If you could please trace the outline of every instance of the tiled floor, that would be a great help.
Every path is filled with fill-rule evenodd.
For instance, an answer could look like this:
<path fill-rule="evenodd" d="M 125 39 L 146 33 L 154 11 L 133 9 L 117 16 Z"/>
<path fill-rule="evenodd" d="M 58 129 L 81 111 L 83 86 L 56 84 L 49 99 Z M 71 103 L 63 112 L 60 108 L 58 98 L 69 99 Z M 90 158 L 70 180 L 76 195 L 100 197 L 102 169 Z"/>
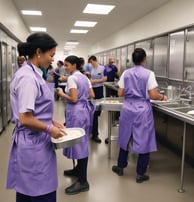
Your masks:
<path fill-rule="evenodd" d="M 63 175 L 63 170 L 72 167 L 72 161 L 65 158 L 62 154 L 62 150 L 57 150 L 59 187 L 57 193 L 57 202 L 104 202 L 108 201 L 115 202 L 173 202 L 193 202 L 194 198 L 194 168 L 187 164 L 185 166 L 184 188 L 186 189 L 186 193 L 178 193 L 176 189 L 179 187 L 180 181 L 180 171 L 181 159 L 166 148 L 158 144 L 158 152 L 151 154 L 150 167 L 148 171 L 151 180 L 138 185 L 135 181 L 136 173 L 135 174 L 136 159 L 136 155 L 131 155 L 129 159 L 129 166 L 124 171 L 124 176 L 120 177 L 113 173 L 111 170 L 112 165 L 115 164 L 118 150 L 115 141 L 112 145 L 111 159 L 107 159 L 108 147 L 104 143 L 107 133 L 107 116 L 106 112 L 102 112 L 100 120 L 100 135 L 103 141 L 100 145 L 90 141 L 90 152 L 88 170 L 88 178 L 90 185 L 90 189 L 88 192 L 84 192 L 77 195 L 71 195 L 71 196 L 64 194 L 64 188 L 70 185 L 76 179 L 65 177 Z M 15 191 L 5 189 L 5 185 L 7 169 L 7 164 L 9 152 L 9 144 L 13 127 L 11 123 L 0 137 L 0 157 L 1 161 L 0 166 L 0 202 L 15 202 Z M 62 102 L 58 101 L 55 105 L 55 118 L 64 122 L 64 108 Z"/>

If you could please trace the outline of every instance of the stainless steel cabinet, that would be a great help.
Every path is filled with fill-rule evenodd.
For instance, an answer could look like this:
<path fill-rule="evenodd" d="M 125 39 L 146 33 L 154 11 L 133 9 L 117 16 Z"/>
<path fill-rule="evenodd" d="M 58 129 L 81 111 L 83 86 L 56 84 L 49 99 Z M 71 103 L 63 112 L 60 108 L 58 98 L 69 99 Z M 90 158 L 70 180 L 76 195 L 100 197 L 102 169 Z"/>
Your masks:
<path fill-rule="evenodd" d="M 184 76 L 184 80 L 190 81 L 194 81 L 194 28 L 192 29 L 187 30 L 186 35 L 186 39 L 185 56 L 185 65 Z"/>
<path fill-rule="evenodd" d="M 121 71 L 121 48 L 117 48 L 116 51 L 116 65 L 119 71 Z"/>
<path fill-rule="evenodd" d="M 8 102 L 7 87 L 7 58 L 8 54 L 7 49 L 7 44 L 3 42 L 1 42 L 1 64 L 2 70 L 1 68 L 2 74 L 2 92 L 1 96 L 2 102 L 2 107 L 1 105 L 2 110 L 3 126 L 4 127 L 6 126 L 8 122 L 7 111 L 8 107 L 8 103 L 7 100 Z"/>
<path fill-rule="evenodd" d="M 7 121 L 9 122 L 11 119 L 11 113 L 10 96 L 10 84 L 12 76 L 14 72 L 15 70 L 16 72 L 16 50 L 14 51 L 13 52 L 14 48 L 15 47 L 7 46 L 7 65 L 6 63 L 7 67 L 6 69 L 7 73 L 6 83 L 7 89 L 6 88 L 7 92 L 7 107 L 6 105 L 7 109 L 6 111 L 7 113 Z"/>
<path fill-rule="evenodd" d="M 100 64 L 104 64 L 104 56 L 102 55 L 100 55 L 98 61 Z"/>
<path fill-rule="evenodd" d="M 154 52 L 153 69 L 154 71 L 156 76 L 161 77 L 166 77 L 167 75 L 167 70 L 168 52 L 168 36 L 163 36 L 154 39 Z"/>
<path fill-rule="evenodd" d="M 109 54 L 105 53 L 103 55 L 103 61 L 102 65 L 106 65 L 108 62 L 108 55 Z"/>
<path fill-rule="evenodd" d="M 111 50 L 109 56 L 114 58 L 116 61 L 116 49 L 112 49 L 114 50 Z"/>
<path fill-rule="evenodd" d="M 134 50 L 134 45 L 132 44 L 130 45 L 128 45 L 127 50 L 128 48 L 127 53 L 127 65 L 126 63 L 127 67 L 128 68 L 129 68 L 133 66 L 132 58 L 132 54 Z"/>
<path fill-rule="evenodd" d="M 121 73 L 126 69 L 127 63 L 127 46 L 123 47 L 121 49 L 121 67 L 120 71 Z"/>
<path fill-rule="evenodd" d="M 17 69 L 17 65 L 16 52 L 16 48 L 15 47 L 11 47 L 11 69 L 12 67 L 11 73 L 11 77 L 12 77 L 14 73 L 15 73 Z"/>
<path fill-rule="evenodd" d="M 153 69 L 153 41 L 151 40 L 147 40 L 145 41 L 139 42 L 135 44 L 135 48 L 142 48 L 146 51 L 147 59 L 147 63 L 145 67 L 149 69 Z"/>
<path fill-rule="evenodd" d="M 170 34 L 170 46 L 169 63 L 169 78 L 171 79 L 182 80 L 183 78 L 183 70 L 184 52 L 184 31 L 179 31 L 181 32 L 178 32 Z"/>
<path fill-rule="evenodd" d="M 154 119 L 155 129 L 157 136 L 158 139 L 164 142 L 166 141 L 167 137 L 167 132 L 168 120 L 168 116 L 163 113 L 158 111 L 154 109 L 153 108 Z"/>
<path fill-rule="evenodd" d="M 3 128 L 3 114 L 2 105 L 3 101 L 2 96 L 2 63 L 1 50 L 1 46 L 0 49 L 0 134 L 2 132 Z"/>

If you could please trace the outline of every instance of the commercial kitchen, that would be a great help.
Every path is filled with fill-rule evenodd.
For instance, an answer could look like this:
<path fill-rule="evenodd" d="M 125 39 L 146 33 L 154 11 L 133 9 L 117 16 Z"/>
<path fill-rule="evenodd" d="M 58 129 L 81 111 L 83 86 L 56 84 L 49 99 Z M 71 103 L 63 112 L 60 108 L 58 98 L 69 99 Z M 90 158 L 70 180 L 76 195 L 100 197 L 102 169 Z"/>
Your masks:
<path fill-rule="evenodd" d="M 150 180 L 140 184 L 135 182 L 135 170 L 137 158 L 137 154 L 129 154 L 129 163 L 122 176 L 115 175 L 112 171 L 112 167 L 117 161 L 119 149 L 117 142 L 118 136 L 119 119 L 118 115 L 123 104 L 123 99 L 119 97 L 106 97 L 107 89 L 111 89 L 117 94 L 119 78 L 112 82 L 104 82 L 104 98 L 92 102 L 98 110 L 102 110 L 99 119 L 99 135 L 102 140 L 100 144 L 90 141 L 89 146 L 88 178 L 90 183 L 90 190 L 72 196 L 64 194 L 64 189 L 75 180 L 62 174 L 64 170 L 72 168 L 72 161 L 63 156 L 62 149 L 56 149 L 58 181 L 57 202 L 70 201 L 111 201 L 115 202 L 122 201 L 146 202 L 151 201 L 165 202 L 180 201 L 192 202 L 194 197 L 194 64 L 194 0 L 150 0 L 146 1 L 136 0 L 89 1 L 85 0 L 76 1 L 60 0 L 46 2 L 42 0 L 31 1 L 27 0 L 0 0 L 0 133 L 0 202 L 15 202 L 15 190 L 6 190 L 6 183 L 10 146 L 14 125 L 11 121 L 11 112 L 9 95 L 10 91 L 9 85 L 13 76 L 17 70 L 17 44 L 26 39 L 29 34 L 33 33 L 30 27 L 47 27 L 47 33 L 54 37 L 58 44 L 53 65 L 55 67 L 58 60 L 63 60 L 69 55 L 76 55 L 85 59 L 86 63 L 89 56 L 95 55 L 101 65 L 106 65 L 110 57 L 115 58 L 115 63 L 121 74 L 127 69 L 131 68 L 133 64 L 131 56 L 135 48 L 142 48 L 146 51 L 147 57 L 146 68 L 154 72 L 158 85 L 157 91 L 168 96 L 168 101 L 151 100 L 153 112 L 158 151 L 151 153 L 148 171 Z M 82 12 L 87 4 L 106 4 L 112 6 L 112 10 L 108 15 L 86 14 Z M 77 20 L 95 21 L 96 25 L 92 27 L 79 27 L 79 29 L 87 30 L 86 34 L 80 34 L 70 33 L 70 29 L 77 29 L 73 23 Z M 64 107 L 63 99 L 54 100 L 54 117 L 62 122 L 65 122 Z M 43 15 L 30 17 L 21 13 L 22 10 L 42 10 Z M 77 42 L 78 46 L 71 49 L 64 44 L 70 42 Z M 108 138 L 108 145 L 104 142 Z"/>

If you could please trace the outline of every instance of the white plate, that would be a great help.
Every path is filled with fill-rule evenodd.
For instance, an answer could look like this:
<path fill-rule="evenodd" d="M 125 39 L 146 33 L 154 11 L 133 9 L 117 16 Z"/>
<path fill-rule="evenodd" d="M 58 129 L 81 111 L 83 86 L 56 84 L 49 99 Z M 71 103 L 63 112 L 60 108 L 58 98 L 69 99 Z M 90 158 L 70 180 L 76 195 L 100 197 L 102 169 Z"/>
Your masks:
<path fill-rule="evenodd" d="M 194 115 L 194 110 L 191 110 L 187 112 L 187 114 Z"/>
<path fill-rule="evenodd" d="M 68 135 L 64 135 L 64 136 L 57 139 L 51 137 L 51 142 L 52 142 L 55 149 L 64 148 L 66 148 L 74 145 L 78 143 L 85 134 L 85 130 L 81 128 L 65 128 L 64 130 L 67 134 Z"/>

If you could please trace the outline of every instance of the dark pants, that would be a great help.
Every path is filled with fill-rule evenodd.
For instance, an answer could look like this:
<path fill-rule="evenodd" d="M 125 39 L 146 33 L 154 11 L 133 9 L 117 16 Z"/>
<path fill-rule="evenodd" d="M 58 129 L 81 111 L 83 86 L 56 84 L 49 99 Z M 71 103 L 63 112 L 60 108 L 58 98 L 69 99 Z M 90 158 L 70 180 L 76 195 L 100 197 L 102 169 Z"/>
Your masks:
<path fill-rule="evenodd" d="M 43 195 L 34 197 L 26 195 L 16 192 L 16 202 L 56 202 L 56 191 Z M 35 188 L 36 190 L 36 187 Z"/>
<path fill-rule="evenodd" d="M 100 116 L 101 112 L 102 111 L 95 111 L 94 114 L 93 120 L 92 135 L 94 137 L 98 136 L 99 132 L 98 131 L 98 117 Z M 103 98 L 103 86 L 101 86 L 99 87 L 93 88 L 95 96 L 95 99 L 99 99 Z"/>
<path fill-rule="evenodd" d="M 144 175 L 146 173 L 149 161 L 149 153 L 144 153 L 146 154 L 139 154 L 138 157 L 136 169 L 137 174 L 140 175 Z M 128 163 L 127 161 L 128 159 L 128 153 L 130 152 L 123 150 L 121 147 L 120 149 L 118 158 L 118 162 L 117 162 L 119 167 L 122 168 L 123 168 L 127 167 Z"/>
<path fill-rule="evenodd" d="M 98 130 L 98 117 L 100 116 L 101 112 L 102 111 L 95 111 L 94 113 L 93 120 L 92 135 L 93 137 L 97 137 L 99 133 Z"/>
<path fill-rule="evenodd" d="M 87 182 L 87 169 L 88 161 L 88 157 L 82 159 L 78 159 L 76 169 L 78 169 L 78 174 L 79 172 L 78 179 L 78 180 L 81 184 Z"/>

